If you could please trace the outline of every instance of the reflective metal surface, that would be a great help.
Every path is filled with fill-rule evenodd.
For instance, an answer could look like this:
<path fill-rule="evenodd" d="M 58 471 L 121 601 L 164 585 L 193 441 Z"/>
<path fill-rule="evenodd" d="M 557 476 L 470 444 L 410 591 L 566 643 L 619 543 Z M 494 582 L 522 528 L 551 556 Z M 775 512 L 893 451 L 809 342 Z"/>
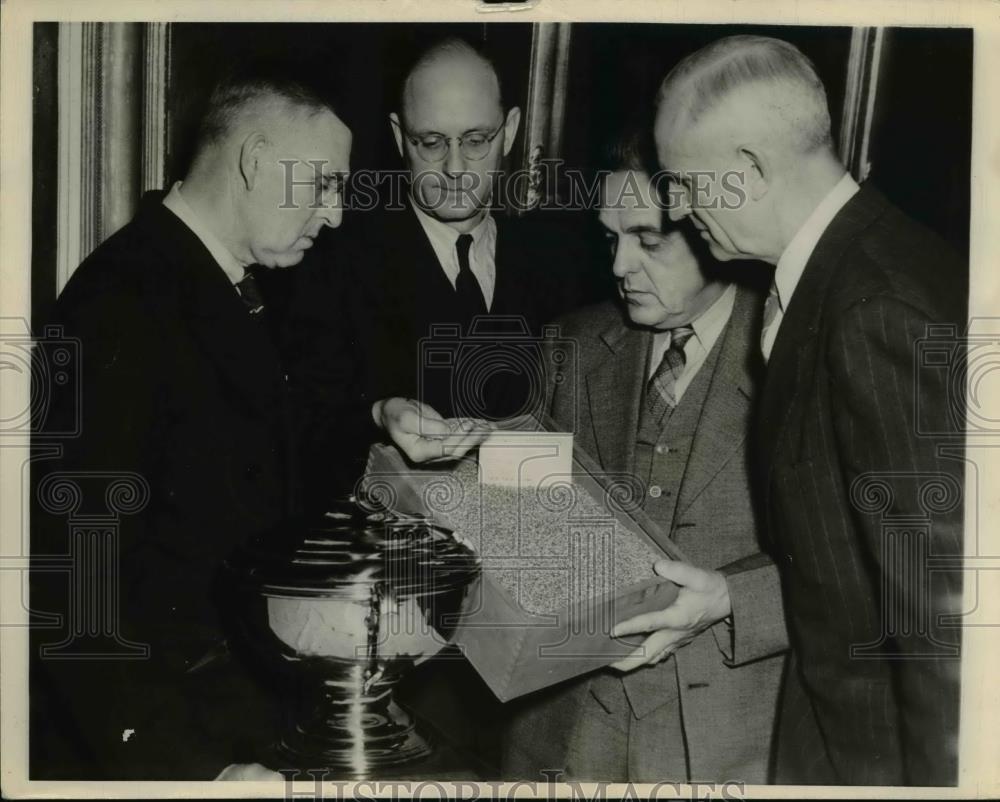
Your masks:
<path fill-rule="evenodd" d="M 393 687 L 406 671 L 441 650 L 455 630 L 469 585 L 479 575 L 479 558 L 466 546 L 426 519 L 368 512 L 351 500 L 342 501 L 320 519 L 288 526 L 252 541 L 227 563 L 230 577 L 235 583 L 243 629 L 252 646 L 279 673 L 287 696 L 287 722 L 276 745 L 277 768 L 326 769 L 352 779 L 368 777 L 375 771 L 426 757 L 431 748 L 416 731 L 409 715 L 392 700 Z"/>

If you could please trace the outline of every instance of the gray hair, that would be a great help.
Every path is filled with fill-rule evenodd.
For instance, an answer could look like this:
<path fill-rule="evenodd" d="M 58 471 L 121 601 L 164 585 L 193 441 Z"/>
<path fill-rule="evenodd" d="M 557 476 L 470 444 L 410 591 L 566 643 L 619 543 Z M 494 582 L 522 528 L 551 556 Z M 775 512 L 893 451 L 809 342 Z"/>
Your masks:
<path fill-rule="evenodd" d="M 735 35 L 718 40 L 683 59 L 664 78 L 657 97 L 657 108 L 667 104 L 689 123 L 693 123 L 738 91 L 754 86 L 764 89 L 773 121 L 804 153 L 832 145 L 831 124 L 825 89 L 811 61 L 793 45 L 780 39 L 751 35 Z"/>

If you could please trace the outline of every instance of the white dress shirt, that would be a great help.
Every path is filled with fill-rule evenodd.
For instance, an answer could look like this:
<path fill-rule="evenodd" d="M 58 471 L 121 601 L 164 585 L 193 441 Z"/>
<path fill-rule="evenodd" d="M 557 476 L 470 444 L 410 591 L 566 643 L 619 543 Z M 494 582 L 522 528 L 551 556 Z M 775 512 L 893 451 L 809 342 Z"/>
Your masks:
<path fill-rule="evenodd" d="M 769 358 L 785 311 L 806 266 L 819 240 L 837 214 L 860 188 L 848 172 L 841 179 L 819 203 L 797 232 L 781 255 L 775 269 L 774 282 L 777 291 L 779 306 L 773 323 L 765 333 L 761 345 L 765 361 Z"/>
<path fill-rule="evenodd" d="M 705 360 L 724 329 L 731 315 L 735 303 L 736 286 L 731 284 L 723 292 L 699 317 L 690 324 L 695 333 L 684 344 L 685 365 L 684 370 L 674 386 L 674 394 L 678 403 Z M 662 331 L 654 335 L 653 344 L 647 378 L 652 378 L 671 342 L 672 336 L 671 331 Z"/>
<path fill-rule="evenodd" d="M 182 182 L 178 181 L 173 185 L 163 201 L 163 205 L 176 215 L 200 240 L 234 285 L 244 278 L 246 265 L 235 257 L 215 235 L 203 225 L 181 194 L 180 189 Z"/>
<path fill-rule="evenodd" d="M 496 224 L 488 210 L 485 217 L 474 229 L 469 232 L 473 239 L 469 254 L 469 266 L 481 289 L 488 311 L 492 306 L 496 277 L 495 257 L 496 241 Z M 451 226 L 432 217 L 422 210 L 414 203 L 412 207 L 432 246 L 439 263 L 454 288 L 460 269 L 456 247 L 456 243 L 460 234 Z"/>

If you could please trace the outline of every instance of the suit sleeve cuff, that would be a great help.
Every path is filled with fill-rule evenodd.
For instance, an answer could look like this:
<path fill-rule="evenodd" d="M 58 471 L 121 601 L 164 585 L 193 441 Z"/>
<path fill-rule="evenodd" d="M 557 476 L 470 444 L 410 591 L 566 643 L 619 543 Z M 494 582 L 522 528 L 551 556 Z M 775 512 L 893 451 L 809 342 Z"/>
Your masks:
<path fill-rule="evenodd" d="M 720 570 L 726 577 L 730 597 L 732 614 L 711 628 L 727 664 L 735 666 L 775 654 L 788 648 L 788 643 L 778 569 L 766 555 L 759 553 L 724 566 Z"/>

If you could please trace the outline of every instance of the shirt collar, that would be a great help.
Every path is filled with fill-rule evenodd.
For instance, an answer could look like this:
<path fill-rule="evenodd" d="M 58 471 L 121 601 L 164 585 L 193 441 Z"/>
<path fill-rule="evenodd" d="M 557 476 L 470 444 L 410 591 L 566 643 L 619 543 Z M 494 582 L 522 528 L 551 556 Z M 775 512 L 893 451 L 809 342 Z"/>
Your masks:
<path fill-rule="evenodd" d="M 846 171 L 839 181 L 820 202 L 796 233 L 783 252 L 776 266 L 774 277 L 781 310 L 786 309 L 808 261 L 822 235 L 837 214 L 859 189 L 859 186 Z"/>
<path fill-rule="evenodd" d="M 178 181 L 173 185 L 163 201 L 163 205 L 176 215 L 199 239 L 234 285 L 244 278 L 246 264 L 237 259 L 215 235 L 205 226 L 201 222 L 181 194 L 180 189 L 182 182 Z"/>
<path fill-rule="evenodd" d="M 690 323 L 699 342 L 706 351 L 711 350 L 730 317 L 734 304 L 736 289 L 735 285 L 730 284 L 710 306 L 696 319 Z"/>
<path fill-rule="evenodd" d="M 429 215 L 415 203 L 411 203 L 416 215 L 431 242 L 438 242 L 446 244 L 450 249 L 454 249 L 455 245 L 460 234 L 455 228 Z M 483 219 L 469 233 L 473 238 L 473 244 L 478 245 L 485 235 L 491 221 L 490 209 L 487 209 Z"/>
<path fill-rule="evenodd" d="M 730 317 L 734 306 L 736 291 L 736 284 L 729 284 L 716 300 L 696 319 L 689 324 L 694 331 L 694 337 L 702 348 L 707 352 L 714 346 Z M 664 341 L 664 347 L 668 347 L 672 335 L 669 329 L 656 332 L 657 341 Z"/>

